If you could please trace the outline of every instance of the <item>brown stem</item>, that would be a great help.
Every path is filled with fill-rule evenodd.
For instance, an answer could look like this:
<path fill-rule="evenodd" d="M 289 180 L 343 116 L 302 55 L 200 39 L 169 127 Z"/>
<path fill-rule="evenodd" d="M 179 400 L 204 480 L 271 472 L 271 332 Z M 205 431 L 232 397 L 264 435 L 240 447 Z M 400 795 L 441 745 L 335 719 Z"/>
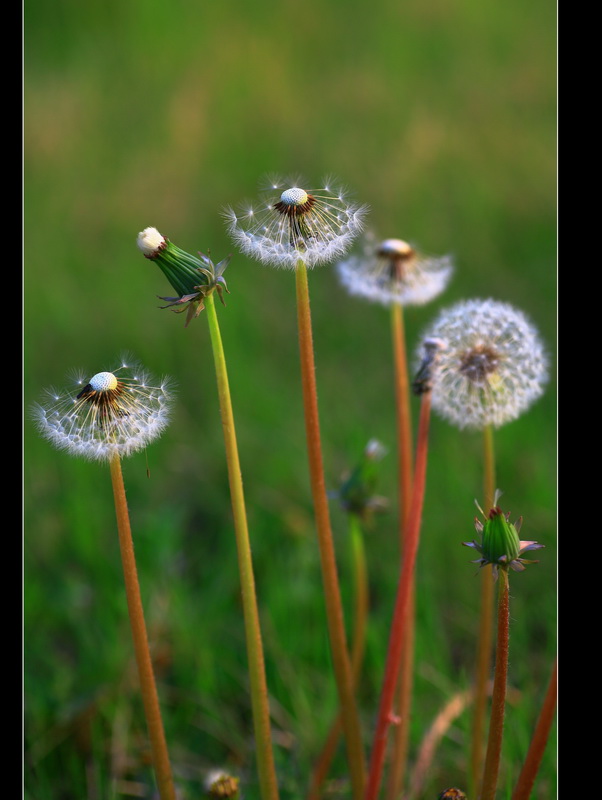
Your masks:
<path fill-rule="evenodd" d="M 114 497 L 128 608 L 145 714 L 151 745 L 155 772 L 161 800 L 175 800 L 175 793 L 152 665 L 137 573 L 132 536 L 120 460 L 118 456 L 114 456 L 110 463 L 110 468 Z"/>
<path fill-rule="evenodd" d="M 328 626 L 333 665 L 339 696 L 354 800 L 360 800 L 363 792 L 365 779 L 365 766 L 359 719 L 354 691 L 350 661 L 348 653 L 334 547 L 330 523 L 328 501 L 323 470 L 312 332 L 307 275 L 305 263 L 299 260 L 296 271 L 297 310 L 303 395 L 310 478 L 321 563 Z"/>
<path fill-rule="evenodd" d="M 512 800 L 529 800 L 531 792 L 545 749 L 555 714 L 557 687 L 557 659 L 555 659 L 552 674 L 528 752 L 512 796 Z"/>
<path fill-rule="evenodd" d="M 379 710 L 375 731 L 365 800 L 376 800 L 379 790 L 386 752 L 387 736 L 389 728 L 393 721 L 393 703 L 401 661 L 403 645 L 407 641 L 406 634 L 413 583 L 413 576 L 418 548 L 424 496 L 425 491 L 431 399 L 430 392 L 426 391 L 422 396 L 416 452 L 414 485 L 406 541 L 407 546 L 399 580 L 393 620 L 391 625 L 389 643 Z"/>
<path fill-rule="evenodd" d="M 502 745 L 507 683 L 509 641 L 509 586 L 507 569 L 499 569 L 498 618 L 496 656 L 489 732 L 481 792 L 479 796 L 481 800 L 494 800 L 496 791 Z"/>
<path fill-rule="evenodd" d="M 400 303 L 394 303 L 391 307 L 396 396 L 399 466 L 399 484 L 400 530 L 402 558 L 406 547 L 405 539 L 407 530 L 411 499 L 413 475 L 410 395 L 407 362 L 403 308 Z M 386 796 L 387 800 L 396 800 L 401 790 L 405 775 L 409 737 L 409 728 L 413 675 L 414 647 L 414 593 L 413 588 L 406 635 L 407 639 L 403 647 L 403 661 L 400 668 L 401 676 L 399 681 L 396 707 L 399 723 L 396 727 L 393 739 L 390 771 L 388 776 Z"/>
<path fill-rule="evenodd" d="M 362 530 L 359 519 L 352 513 L 349 517 L 353 565 L 355 595 L 354 610 L 354 626 L 352 638 L 351 666 L 354 686 L 357 686 L 365 649 L 366 629 L 368 606 L 368 583 Z M 342 716 L 339 712 L 332 725 L 322 751 L 314 769 L 307 800 L 320 800 L 322 787 L 327 777 L 330 766 L 334 757 L 342 730 Z"/>

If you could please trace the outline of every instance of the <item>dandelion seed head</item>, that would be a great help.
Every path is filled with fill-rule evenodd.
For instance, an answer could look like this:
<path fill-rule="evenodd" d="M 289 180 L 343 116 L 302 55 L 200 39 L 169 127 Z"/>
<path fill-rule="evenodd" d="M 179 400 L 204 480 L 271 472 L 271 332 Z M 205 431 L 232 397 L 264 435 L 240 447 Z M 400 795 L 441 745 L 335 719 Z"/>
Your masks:
<path fill-rule="evenodd" d="M 464 301 L 442 312 L 426 332 L 428 337 L 442 340 L 446 346 L 440 350 L 432 376 L 432 408 L 450 422 L 461 428 L 481 429 L 488 425 L 497 427 L 516 418 L 541 396 L 548 378 L 547 359 L 544 348 L 537 331 L 524 315 L 509 304 L 489 299 Z"/>
<path fill-rule="evenodd" d="M 329 182 L 320 188 L 309 190 L 303 187 L 304 182 L 299 178 L 283 180 L 271 177 L 266 186 L 267 195 L 257 208 L 246 206 L 239 212 L 227 207 L 224 213 L 229 232 L 242 252 L 264 263 L 279 267 L 295 269 L 299 261 L 303 261 L 308 268 L 329 262 L 345 253 L 353 240 L 361 230 L 368 208 L 351 202 L 346 191 L 339 187 L 335 188 Z"/>
<path fill-rule="evenodd" d="M 428 256 L 420 253 L 407 242 L 401 239 L 393 238 L 378 241 L 373 233 L 369 232 L 363 236 L 362 250 L 360 254 L 353 255 L 337 264 L 338 275 L 343 286 L 352 294 L 386 306 L 396 303 L 403 305 L 422 305 L 433 299 L 445 289 L 453 272 L 453 263 L 451 257 L 447 255 L 438 257 Z"/>
<path fill-rule="evenodd" d="M 129 366 L 123 364 L 110 371 L 100 371 L 87 380 L 79 376 L 72 381 L 73 388 L 61 392 L 53 388 L 45 392 L 43 401 L 33 407 L 32 414 L 40 433 L 57 448 L 87 459 L 105 461 L 117 456 L 121 458 L 142 449 L 162 433 L 169 421 L 173 395 L 172 385 L 166 377 L 158 384 L 137 365 Z"/>

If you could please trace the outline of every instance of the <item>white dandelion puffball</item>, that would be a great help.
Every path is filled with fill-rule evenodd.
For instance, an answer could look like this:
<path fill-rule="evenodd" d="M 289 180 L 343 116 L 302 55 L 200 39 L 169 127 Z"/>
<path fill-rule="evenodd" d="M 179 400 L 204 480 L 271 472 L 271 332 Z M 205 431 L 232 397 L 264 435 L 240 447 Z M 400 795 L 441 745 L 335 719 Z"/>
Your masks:
<path fill-rule="evenodd" d="M 137 246 L 146 257 L 155 256 L 166 244 L 166 238 L 154 227 L 147 227 L 137 235 Z"/>
<path fill-rule="evenodd" d="M 433 299 L 445 289 L 453 272 L 453 264 L 450 256 L 433 257 L 420 254 L 408 243 L 400 239 L 388 239 L 379 242 L 371 232 L 364 235 L 362 254 L 353 255 L 337 264 L 337 270 L 340 281 L 349 293 L 388 306 L 394 303 L 402 305 L 422 305 Z"/>
<path fill-rule="evenodd" d="M 121 458 L 142 449 L 161 434 L 169 422 L 173 393 L 170 383 L 166 378 L 157 383 L 137 365 L 122 362 L 115 370 L 96 373 L 89 379 L 78 377 L 73 388 L 62 392 L 47 389 L 45 401 L 34 406 L 33 415 L 41 434 L 58 448 L 66 450 L 71 454 L 92 460 L 107 461 L 116 456 Z"/>
<path fill-rule="evenodd" d="M 230 234 L 242 252 L 266 264 L 292 269 L 301 261 L 308 267 L 327 263 L 344 254 L 357 234 L 361 231 L 368 208 L 350 202 L 345 191 L 328 183 L 318 190 L 303 189 L 301 179 L 287 180 L 273 179 L 261 206 L 249 207 L 237 212 L 230 208 L 224 212 Z"/>
<path fill-rule="evenodd" d="M 496 427 L 516 418 L 541 396 L 548 377 L 547 358 L 537 331 L 522 313 L 508 304 L 489 299 L 464 301 L 442 312 L 428 329 L 424 338 L 443 340 L 446 346 L 439 351 L 432 377 L 432 408 L 447 420 L 461 428 L 481 429 L 489 425 Z"/>

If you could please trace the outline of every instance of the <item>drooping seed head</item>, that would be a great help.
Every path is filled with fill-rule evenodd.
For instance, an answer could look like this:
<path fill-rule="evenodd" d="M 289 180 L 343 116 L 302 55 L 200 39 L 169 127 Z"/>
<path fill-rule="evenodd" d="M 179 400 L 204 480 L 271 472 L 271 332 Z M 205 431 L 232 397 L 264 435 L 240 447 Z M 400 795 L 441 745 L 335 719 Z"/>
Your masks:
<path fill-rule="evenodd" d="M 367 207 L 354 205 L 347 198 L 346 193 L 327 184 L 320 189 L 310 191 L 302 188 L 299 181 L 273 179 L 262 207 L 258 209 L 247 206 L 239 212 L 229 208 L 224 211 L 230 233 L 242 251 L 264 263 L 294 269 L 302 260 L 308 268 L 329 262 L 344 253 L 363 226 L 363 218 L 367 212 Z"/>
<path fill-rule="evenodd" d="M 170 383 L 167 379 L 157 382 L 137 366 L 124 363 L 114 370 L 95 373 L 89 380 L 78 379 L 76 388 L 62 392 L 47 392 L 48 400 L 34 406 L 32 413 L 41 434 L 58 448 L 67 450 L 70 454 L 94 460 L 109 460 L 115 456 L 121 457 L 129 455 L 143 448 L 160 435 L 169 422 L 173 393 Z"/>
<path fill-rule="evenodd" d="M 395 303 L 402 305 L 422 305 L 437 296 L 446 286 L 453 271 L 452 259 L 448 256 L 432 257 L 421 254 L 406 241 L 396 238 L 389 238 L 378 242 L 373 233 L 368 232 L 364 237 L 361 255 L 353 255 L 338 264 L 337 269 L 340 281 L 350 293 L 387 306 Z"/>

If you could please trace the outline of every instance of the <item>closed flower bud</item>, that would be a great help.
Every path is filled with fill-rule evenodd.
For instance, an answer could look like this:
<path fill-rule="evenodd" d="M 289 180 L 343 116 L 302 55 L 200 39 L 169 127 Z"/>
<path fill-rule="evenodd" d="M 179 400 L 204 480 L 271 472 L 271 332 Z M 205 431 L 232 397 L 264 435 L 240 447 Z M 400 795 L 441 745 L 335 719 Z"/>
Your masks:
<path fill-rule="evenodd" d="M 149 227 L 138 234 L 137 244 L 144 256 L 157 264 L 177 293 L 176 297 L 159 297 L 169 303 L 162 308 L 171 307 L 177 313 L 187 312 L 186 327 L 193 317 L 197 317 L 204 308 L 204 298 L 216 290 L 222 303 L 224 303 L 223 292 L 228 292 L 223 274 L 230 260 L 230 255 L 216 265 L 209 256 L 199 252 L 197 258 L 178 247 L 161 235 L 156 228 Z"/>
<path fill-rule="evenodd" d="M 518 518 L 514 524 L 509 522 L 510 512 L 504 513 L 497 504 L 500 495 L 499 490 L 495 493 L 494 506 L 487 515 L 477 506 L 484 518 L 484 523 L 475 517 L 475 528 L 481 536 L 481 542 L 463 542 L 464 545 L 476 549 L 482 557 L 473 561 L 481 566 L 492 564 L 494 578 L 497 578 L 497 570 L 510 568 L 518 572 L 525 570 L 524 565 L 537 562 L 521 558 L 522 554 L 527 551 L 543 548 L 545 546 L 535 541 L 524 541 L 519 539 L 519 534 L 522 524 L 522 517 Z"/>

